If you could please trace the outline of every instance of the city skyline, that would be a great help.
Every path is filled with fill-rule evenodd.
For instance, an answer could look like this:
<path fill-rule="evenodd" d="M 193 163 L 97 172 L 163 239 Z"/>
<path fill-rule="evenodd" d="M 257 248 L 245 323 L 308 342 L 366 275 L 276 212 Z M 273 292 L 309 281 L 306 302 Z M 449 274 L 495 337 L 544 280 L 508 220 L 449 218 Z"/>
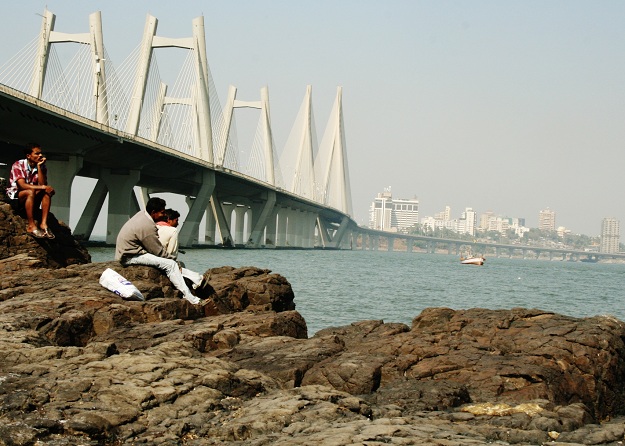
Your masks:
<path fill-rule="evenodd" d="M 491 209 L 485 211 L 477 210 L 470 206 L 463 206 L 460 211 L 455 211 L 448 205 L 441 206 L 436 212 L 424 215 L 421 209 L 421 204 L 416 193 L 410 198 L 393 196 L 392 186 L 387 186 L 372 199 L 369 208 L 369 219 L 366 225 L 372 229 L 383 230 L 402 230 L 412 225 L 405 223 L 410 221 L 414 224 L 415 217 L 421 225 L 427 220 L 461 220 L 466 218 L 467 211 L 476 215 L 476 229 L 484 226 L 483 220 L 487 217 L 498 219 L 515 220 L 515 226 L 522 226 L 528 229 L 533 228 L 550 231 L 561 231 L 572 232 L 568 226 L 558 223 L 556 210 L 548 208 L 537 211 L 538 217 L 536 226 L 525 226 L 526 216 L 502 214 Z M 616 233 L 619 233 L 618 228 L 620 221 L 612 217 L 605 217 L 599 222 L 601 234 L 597 235 L 578 233 L 574 234 L 602 237 L 606 234 L 606 222 L 611 222 L 612 228 L 616 225 Z M 397 205 L 409 203 L 409 207 L 397 210 Z M 398 219 L 404 220 L 402 225 Z"/>
<path fill-rule="evenodd" d="M 343 87 L 343 107 L 354 216 L 357 223 L 367 225 L 370 200 L 389 183 L 398 197 L 411 197 L 417 189 L 424 216 L 447 204 L 458 211 L 470 203 L 474 209 L 526 217 L 528 226 L 537 227 L 539 209 L 556 209 L 559 223 L 575 233 L 599 236 L 603 217 L 625 220 L 625 209 L 613 197 L 623 190 L 621 168 L 624 163 L 625 119 L 625 27 L 625 2 L 610 0 L 599 2 L 572 0 L 499 2 L 491 0 L 459 1 L 319 1 L 312 4 L 272 0 L 210 3 L 192 0 L 176 4 L 135 1 L 32 0 L 13 4 L 0 18 L 0 67 L 39 34 L 44 7 L 57 14 L 56 29 L 70 33 L 87 32 L 89 13 L 102 11 L 105 45 L 116 67 L 139 45 L 147 13 L 159 18 L 158 34 L 171 37 L 189 37 L 192 18 L 205 15 L 208 60 L 222 104 L 230 84 L 237 86 L 242 100 L 257 100 L 260 88 L 269 86 L 272 128 L 278 150 L 284 147 L 308 84 L 313 87 L 313 106 L 319 140 L 328 118 L 338 85 Z M 247 144 L 246 123 L 254 131 L 257 116 L 238 118 L 239 144 Z M 179 62 L 163 60 L 160 69 L 165 73 Z"/>

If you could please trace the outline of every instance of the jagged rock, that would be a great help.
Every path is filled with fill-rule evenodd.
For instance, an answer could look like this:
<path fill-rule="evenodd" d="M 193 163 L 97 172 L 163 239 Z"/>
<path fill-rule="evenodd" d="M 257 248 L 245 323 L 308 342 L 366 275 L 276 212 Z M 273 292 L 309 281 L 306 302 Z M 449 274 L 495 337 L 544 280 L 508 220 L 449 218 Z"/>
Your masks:
<path fill-rule="evenodd" d="M 18 261 L 5 261 L 0 264 L 0 275 L 19 270 L 20 266 L 57 268 L 75 264 L 82 264 L 90 262 L 90 256 L 87 250 L 74 239 L 68 226 L 63 222 L 57 220 L 53 214 L 49 214 L 48 221 L 49 228 L 55 235 L 55 239 L 36 239 L 26 234 L 26 220 L 15 212 L 9 203 L 0 201 L 0 259 L 6 259 L 18 257 Z"/>
<path fill-rule="evenodd" d="M 3 246 L 0 256 L 0 445 L 148 444 L 247 445 L 445 444 L 451 446 L 497 444 L 542 444 L 552 441 L 591 444 L 616 444 L 623 439 L 625 356 L 625 323 L 609 317 L 573 318 L 537 310 L 425 309 L 411 325 L 366 321 L 323 330 L 308 340 L 305 320 L 295 310 L 293 291 L 285 278 L 257 268 L 216 267 L 206 272 L 202 306 L 189 304 L 158 269 L 140 266 L 124 268 L 117 262 L 91 263 L 78 246 L 53 256 L 46 247 L 24 234 L 23 221 L 1 203 L 0 233 Z M 98 280 L 105 268 L 112 268 L 134 283 L 147 300 L 127 301 L 100 286 Z"/>

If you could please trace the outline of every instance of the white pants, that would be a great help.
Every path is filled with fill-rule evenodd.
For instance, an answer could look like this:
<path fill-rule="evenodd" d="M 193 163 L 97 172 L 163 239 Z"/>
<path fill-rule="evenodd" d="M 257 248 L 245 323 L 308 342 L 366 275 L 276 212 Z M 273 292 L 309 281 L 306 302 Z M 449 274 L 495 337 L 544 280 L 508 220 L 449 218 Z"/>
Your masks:
<path fill-rule="evenodd" d="M 202 281 L 202 275 L 182 267 L 182 272 L 177 262 L 171 259 L 156 256 L 152 254 L 147 253 L 129 257 L 125 257 L 122 262 L 123 266 L 135 265 L 153 266 L 165 272 L 167 276 L 175 287 L 182 292 L 185 299 L 193 301 L 195 298 L 185 283 L 184 278 L 185 277 L 192 281 L 195 286 L 199 286 Z"/>

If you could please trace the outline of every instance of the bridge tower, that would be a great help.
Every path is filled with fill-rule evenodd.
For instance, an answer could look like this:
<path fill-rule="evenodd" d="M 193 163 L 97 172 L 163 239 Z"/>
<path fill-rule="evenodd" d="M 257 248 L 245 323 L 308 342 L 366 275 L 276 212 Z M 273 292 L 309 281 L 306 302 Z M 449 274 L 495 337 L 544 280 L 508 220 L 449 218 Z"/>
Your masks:
<path fill-rule="evenodd" d="M 211 163 L 213 162 L 213 146 L 211 116 L 209 96 L 209 77 L 205 43 L 205 32 L 203 16 L 193 19 L 193 35 L 189 38 L 167 38 L 156 35 L 158 20 L 154 17 L 148 14 L 141 44 L 140 54 L 126 127 L 126 132 L 137 136 L 142 108 L 145 96 L 148 76 L 154 48 L 181 48 L 193 51 L 196 74 L 196 88 L 192 98 L 166 98 L 166 89 L 162 87 L 159 95 L 160 109 L 166 104 L 185 104 L 194 107 L 197 117 L 196 122 L 197 146 L 195 150 L 195 155 L 202 160 Z M 158 127 L 161 123 L 155 123 L 153 127 Z"/>
<path fill-rule="evenodd" d="M 314 127 L 312 107 L 312 86 L 308 85 L 306 91 L 305 97 L 286 145 L 281 157 L 280 162 L 282 172 L 288 172 L 291 176 L 285 179 L 285 186 L 288 191 L 309 199 L 314 200 L 318 198 L 319 193 L 316 193 L 315 186 L 315 180 L 314 159 L 317 148 L 315 143 L 314 132 Z"/>
<path fill-rule="evenodd" d="M 333 109 L 315 160 L 315 178 L 321 194 L 316 201 L 332 207 L 350 216 L 353 214 L 347 155 L 342 108 L 342 87 L 338 87 Z M 324 247 L 338 248 L 350 222 L 349 218 L 345 217 L 338 227 L 329 224 L 320 217 L 318 224 L 321 239 Z"/>
<path fill-rule="evenodd" d="M 92 57 L 92 80 L 94 88 L 96 115 L 96 121 L 102 124 L 108 125 L 108 117 L 107 96 L 105 92 L 105 64 L 101 12 L 91 13 L 89 17 L 90 32 L 73 34 L 54 31 L 55 15 L 49 11 L 45 10 L 43 16 L 40 36 L 38 54 L 33 69 L 33 74 L 29 95 L 42 99 L 51 46 L 54 43 L 76 43 L 90 45 Z"/>
<path fill-rule="evenodd" d="M 215 164 L 220 167 L 224 167 L 229 154 L 228 152 L 233 149 L 230 138 L 234 109 L 239 108 L 251 108 L 260 110 L 260 122 L 262 134 L 262 138 L 264 165 L 264 172 L 261 173 L 262 178 L 258 178 L 274 186 L 276 185 L 276 179 L 274 161 L 274 148 L 270 117 L 268 86 L 261 88 L 260 93 L 261 98 L 260 101 L 244 101 L 236 99 L 237 87 L 230 85 L 227 100 L 224 110 L 224 124 L 221 134 L 218 138 L 219 144 L 216 151 L 216 157 Z"/>
<path fill-rule="evenodd" d="M 272 186 L 276 186 L 276 175 L 274 155 L 274 147 L 270 116 L 268 87 L 260 88 L 260 101 L 243 101 L 236 98 L 237 88 L 231 85 L 229 89 L 228 96 L 224 109 L 224 124 L 221 134 L 217 137 L 216 156 L 215 164 L 219 167 L 224 168 L 229 157 L 235 155 L 228 152 L 234 149 L 230 139 L 234 110 L 238 108 L 250 108 L 260 110 L 260 128 L 262 144 L 263 171 L 257 173 L 258 179 L 264 181 Z M 276 201 L 275 190 L 269 189 L 264 193 L 262 203 L 238 203 L 234 206 L 236 227 L 234 243 L 251 247 L 259 247 L 264 244 L 263 235 L 271 217 L 275 218 L 274 208 Z M 232 241 L 232 203 L 222 201 L 216 193 L 210 206 L 207 210 L 208 216 L 207 221 L 217 222 L 223 241 Z M 243 218 L 247 215 L 249 237 L 244 241 L 243 228 Z M 211 233 L 215 230 L 211 229 Z"/>

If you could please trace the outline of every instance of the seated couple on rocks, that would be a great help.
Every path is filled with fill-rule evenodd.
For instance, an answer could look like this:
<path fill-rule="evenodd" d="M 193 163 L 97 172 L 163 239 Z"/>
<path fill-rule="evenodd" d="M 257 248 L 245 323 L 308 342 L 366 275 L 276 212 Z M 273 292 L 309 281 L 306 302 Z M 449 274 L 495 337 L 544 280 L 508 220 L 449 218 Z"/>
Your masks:
<path fill-rule="evenodd" d="M 154 197 L 148 200 L 145 211 L 140 211 L 124 224 L 119 233 L 116 242 L 116 259 L 124 266 L 137 265 L 152 266 L 164 271 L 174 286 L 183 293 L 183 298 L 193 304 L 200 304 L 200 300 L 190 289 L 185 280 L 189 281 L 193 290 L 201 290 L 205 285 L 201 274 L 181 267 L 177 260 L 177 252 L 168 252 L 159 239 L 157 222 L 162 221 L 165 214 L 166 202 L 162 198 Z"/>

